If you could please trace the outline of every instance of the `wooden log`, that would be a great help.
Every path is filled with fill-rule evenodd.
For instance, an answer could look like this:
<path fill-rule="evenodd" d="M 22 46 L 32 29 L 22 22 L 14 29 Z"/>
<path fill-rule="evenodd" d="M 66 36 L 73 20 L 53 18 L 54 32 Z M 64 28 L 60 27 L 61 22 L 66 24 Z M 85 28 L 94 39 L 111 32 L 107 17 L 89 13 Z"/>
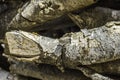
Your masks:
<path fill-rule="evenodd" d="M 38 65 L 33 64 L 29 63 L 17 62 L 17 64 L 11 64 L 11 65 L 10 69 L 12 73 L 16 73 L 22 75 L 31 77 L 44 80 L 90 80 L 90 79 L 86 77 L 79 71 L 70 69 L 66 69 L 65 72 L 62 72 L 58 70 L 55 66 L 47 65 L 42 64 L 38 66 Z"/>
<path fill-rule="evenodd" d="M 29 30 L 29 32 L 33 32 L 31 31 L 36 32 L 44 30 L 50 30 L 48 31 L 52 30 L 56 31 L 54 30 L 64 29 L 64 28 L 76 26 L 76 24 L 74 24 L 74 23 L 69 17 L 65 15 L 66 16 L 63 16 L 59 18 L 49 21 L 46 22 L 37 26 L 32 28 L 32 29 Z"/>
<path fill-rule="evenodd" d="M 98 72 L 98 73 L 110 75 L 120 75 L 120 68 L 119 70 L 120 65 L 120 63 L 119 65 L 120 60 L 114 60 L 116 61 L 107 62 L 100 64 L 96 64 L 88 66 L 86 67 L 88 67 Z"/>
<path fill-rule="evenodd" d="M 120 21 L 120 10 L 115 10 L 108 8 L 99 7 L 95 7 L 93 8 L 89 8 L 85 10 L 84 11 L 77 14 L 73 13 L 68 14 L 68 15 L 73 21 L 75 23 L 81 28 L 79 29 L 85 28 L 89 29 L 90 28 L 94 28 L 99 27 L 104 25 L 108 22 L 115 21 Z"/>
<path fill-rule="evenodd" d="M 15 74 L 11 74 L 11 73 L 0 68 L 0 80 L 29 80 L 27 78 L 20 76 L 19 76 Z"/>
<path fill-rule="evenodd" d="M 6 35 L 7 44 L 6 46 L 6 50 L 8 50 L 6 53 L 9 57 L 19 61 L 24 61 L 40 63 L 49 64 L 53 65 L 66 67 L 73 68 L 79 65 L 90 65 L 98 63 L 102 63 L 110 61 L 113 61 L 117 59 L 120 59 L 119 49 L 120 47 L 119 43 L 120 39 L 120 30 L 119 25 L 120 27 L 120 22 L 113 22 L 106 24 L 106 26 L 101 27 L 88 30 L 84 29 L 83 29 L 79 32 L 67 34 L 59 39 L 55 39 L 35 34 L 22 31 L 17 31 L 7 32 Z M 29 44 L 30 43 L 32 44 Z"/>
<path fill-rule="evenodd" d="M 85 67 L 78 67 L 77 69 L 83 72 L 83 74 L 92 79 L 93 80 L 115 80 L 117 79 L 113 79 L 98 73 L 95 71 L 88 68 L 84 66 Z"/>
<path fill-rule="evenodd" d="M 43 0 L 45 1 L 41 0 L 31 0 L 29 4 L 29 2 L 27 3 L 21 8 L 20 13 L 19 13 L 14 17 L 9 26 L 9 29 L 15 29 L 28 30 L 34 27 L 38 26 L 42 23 L 44 23 L 51 20 L 61 17 L 61 16 L 66 14 L 67 13 L 78 9 L 83 8 L 96 2 L 96 0 L 73 0 L 75 1 L 71 0 L 67 0 L 63 1 L 59 0 Z"/>

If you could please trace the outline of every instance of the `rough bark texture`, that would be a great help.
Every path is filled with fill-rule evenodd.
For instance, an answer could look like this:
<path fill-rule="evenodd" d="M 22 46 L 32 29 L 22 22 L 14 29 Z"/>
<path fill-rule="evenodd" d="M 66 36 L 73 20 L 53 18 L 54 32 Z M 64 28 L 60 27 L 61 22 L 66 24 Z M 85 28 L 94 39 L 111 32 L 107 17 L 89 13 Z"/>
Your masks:
<path fill-rule="evenodd" d="M 80 68 L 76 68 L 81 71 L 82 71 L 84 75 L 85 75 L 93 80 L 116 80 L 102 75 L 98 73 L 97 72 L 85 67 L 78 67 Z"/>
<path fill-rule="evenodd" d="M 120 60 L 114 60 L 116 61 L 107 62 L 100 64 L 96 64 L 88 66 L 86 66 L 102 74 L 103 72 L 103 74 L 107 74 L 120 75 L 120 67 L 119 69 L 120 65 L 120 63 L 119 65 Z"/>
<path fill-rule="evenodd" d="M 41 24 L 47 21 L 49 21 L 57 18 L 61 16 L 66 14 L 67 13 L 71 11 L 78 10 L 76 9 L 82 8 L 89 5 L 93 3 L 95 3 L 95 1 L 93 0 L 67 0 L 63 1 L 65 0 L 60 1 L 62 0 L 43 0 L 45 1 L 41 0 L 32 0 L 28 3 L 27 3 L 21 8 L 20 13 L 19 12 L 11 22 L 9 26 L 11 26 L 8 28 L 13 29 L 15 29 L 28 30 Z"/>
<path fill-rule="evenodd" d="M 47 80 L 84 80 L 82 79 L 90 80 L 90 79 L 84 76 L 80 71 L 69 69 L 65 70 L 65 72 L 63 73 L 54 66 L 47 65 L 43 65 L 43 64 L 38 66 L 38 65 L 28 63 L 16 62 L 19 64 L 15 64 L 11 65 L 10 70 L 13 72 L 11 73 L 15 73 L 20 74 L 26 76 L 34 77 L 38 79 Z"/>
<path fill-rule="evenodd" d="M 93 80 L 102 80 L 100 79 L 109 80 L 114 80 L 114 79 L 101 75 L 103 73 L 107 73 L 105 72 L 109 70 L 112 74 L 119 74 L 119 64 L 114 66 L 111 65 L 117 62 L 114 62 L 116 59 L 120 59 L 119 50 L 120 45 L 119 47 L 120 26 L 120 22 L 112 22 L 108 23 L 104 26 L 97 28 L 86 30 L 88 29 L 81 29 L 81 32 L 71 33 L 65 35 L 59 39 L 55 39 L 43 36 L 36 34 L 26 32 L 22 31 L 17 31 L 7 32 L 6 35 L 6 42 L 7 40 L 6 50 L 8 50 L 6 54 L 9 60 L 10 61 L 14 62 L 14 60 L 20 62 L 18 61 L 22 62 L 42 64 L 48 64 L 57 66 L 57 68 L 64 72 L 66 67 L 69 68 L 81 70 L 84 74 L 85 75 Z M 104 65 L 104 62 L 108 62 L 108 64 L 105 65 L 108 66 L 113 66 L 111 67 L 106 67 L 106 70 L 102 68 L 99 65 L 101 62 L 101 65 Z M 20 66 L 20 68 L 16 67 L 12 67 L 13 70 L 11 71 L 16 71 L 16 73 L 19 73 L 19 70 L 16 70 L 14 69 L 19 68 L 17 69 L 22 69 Z M 30 71 L 28 67 L 28 70 L 24 72 L 32 73 L 34 72 L 28 72 Z M 85 66 L 90 68 L 80 67 L 78 66 Z M 39 78 L 34 75 L 30 77 L 32 77 Z M 23 72 L 23 70 L 20 74 L 24 74 Z M 109 61 L 114 61 L 112 62 L 109 63 Z M 117 72 L 114 71 L 116 68 Z M 39 74 L 41 73 L 37 73 L 35 74 Z M 29 74 L 29 76 L 31 75 L 33 74 Z M 16 64 L 13 65 L 17 65 L 17 62 Z M 95 63 L 100 63 L 98 64 Z M 8 52 L 9 50 L 9 54 Z"/>
<path fill-rule="evenodd" d="M 18 0 L 0 0 L 0 58 L 0 80 L 120 80 L 120 22 L 120 11 L 119 6 L 120 0 Z"/>
<path fill-rule="evenodd" d="M 99 7 L 95 7 L 91 9 L 86 9 L 86 10 L 77 14 L 73 13 L 72 15 L 70 12 L 69 16 L 73 21 L 75 23 L 81 28 L 88 28 L 86 29 L 90 28 L 94 28 L 99 27 L 106 24 L 107 22 L 114 21 L 119 21 L 120 19 L 120 11 L 119 10 L 115 10 L 108 8 Z"/>
<path fill-rule="evenodd" d="M 27 78 L 19 76 L 15 74 L 11 74 L 11 73 L 4 70 L 0 68 L 0 80 L 29 80 Z"/>
<path fill-rule="evenodd" d="M 120 26 L 119 24 L 120 22 L 112 22 L 105 25 L 107 26 L 103 26 L 98 28 L 88 30 L 86 29 L 81 29 L 81 32 L 66 34 L 66 35 L 59 39 L 53 39 L 48 37 L 36 35 L 31 33 L 29 33 L 22 31 L 14 31 L 6 33 L 7 45 L 9 51 L 8 55 L 14 56 L 20 56 L 21 60 L 27 57 L 34 60 L 33 57 L 39 62 L 37 63 L 45 63 L 57 65 L 58 64 L 64 64 L 64 66 L 70 67 L 80 65 L 88 65 L 110 61 L 117 60 L 115 59 L 120 59 L 119 48 L 120 48 L 119 43 L 120 37 L 119 39 L 120 33 L 119 34 L 120 30 L 119 28 Z M 30 43 L 32 44 L 29 44 Z"/>

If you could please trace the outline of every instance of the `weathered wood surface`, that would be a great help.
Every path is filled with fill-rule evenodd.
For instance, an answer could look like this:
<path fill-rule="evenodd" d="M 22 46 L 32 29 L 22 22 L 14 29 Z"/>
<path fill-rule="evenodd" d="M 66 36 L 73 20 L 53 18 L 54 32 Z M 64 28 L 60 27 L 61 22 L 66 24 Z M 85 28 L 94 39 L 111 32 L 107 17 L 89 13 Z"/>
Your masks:
<path fill-rule="evenodd" d="M 98 73 L 98 72 L 95 71 L 88 68 L 84 66 L 85 67 L 78 67 L 77 69 L 81 71 L 81 73 L 82 71 L 84 75 L 92 79 L 93 80 L 115 80 L 117 79 L 113 79 Z"/>
<path fill-rule="evenodd" d="M 20 1 L 12 0 L 4 0 L 1 2 L 0 0 L 0 38 L 4 39 L 4 35 L 6 31 L 10 31 L 6 33 L 5 41 L 0 40 L 0 45 L 1 42 L 7 44 L 0 49 L 5 48 L 4 56 L 8 57 L 8 62 L 10 62 L 10 70 L 12 73 L 2 70 L 0 70 L 0 80 L 2 79 L 9 80 L 5 78 L 9 76 L 9 79 L 16 80 L 35 80 L 29 77 L 45 80 L 92 80 L 120 80 L 120 63 L 119 65 L 120 59 L 120 42 L 119 44 L 120 38 L 120 11 L 117 7 L 120 1 L 118 0 L 62 0 L 18 0 Z M 6 69 L 4 66 L 8 63 L 4 61 L 3 52 L 3 50 L 0 55 L 1 59 L 4 63 L 0 64 L 2 68 Z M 110 5 L 115 2 L 119 2 L 115 5 Z M 94 5 L 88 7 L 90 4 L 94 4 Z M 103 7 L 97 7 L 101 5 Z M 27 76 L 27 78 L 23 77 L 23 76 Z M 24 30 L 23 32 L 19 30 Z M 17 74 L 18 75 L 14 75 L 14 73 Z M 19 75 L 24 75 L 20 77 Z M 97 4 L 93 3 L 98 2 Z M 29 31 L 30 32 L 25 32 L 25 31 Z M 34 32 L 40 33 L 38 34 Z M 63 36 L 61 35 L 66 34 Z"/>
<path fill-rule="evenodd" d="M 102 63 L 98 64 L 97 64 L 86 66 L 98 72 L 99 73 L 103 74 L 107 74 L 120 75 L 120 67 L 119 69 L 120 65 L 119 62 L 120 64 L 120 60 L 117 60 L 113 61 L 107 62 L 100 64 Z M 120 78 L 120 77 L 119 76 L 119 78 Z"/>
<path fill-rule="evenodd" d="M 89 8 L 81 12 L 76 14 L 75 13 L 71 13 L 67 15 L 73 20 L 74 24 L 75 22 L 81 29 L 84 28 L 88 28 L 86 29 L 92 28 L 90 29 L 98 27 L 105 25 L 107 22 L 114 21 L 120 21 L 120 10 L 114 10 L 109 8 L 97 7 L 92 7 L 94 8 Z"/>
<path fill-rule="evenodd" d="M 19 76 L 15 74 L 11 74 L 11 73 L 0 68 L 0 80 L 29 80 L 27 78 Z"/>
<path fill-rule="evenodd" d="M 18 64 L 11 64 L 10 69 L 12 73 L 16 73 L 22 75 L 32 77 L 39 79 L 46 80 L 85 80 L 83 79 L 87 80 L 91 80 L 90 79 L 86 77 L 79 71 L 70 69 L 66 69 L 64 73 L 58 70 L 55 66 L 45 65 L 43 64 L 38 66 L 38 65 L 28 63 L 18 62 L 16 63 Z"/>
<path fill-rule="evenodd" d="M 95 0 L 64 0 L 66 1 L 62 0 L 64 1 L 58 0 L 43 0 L 45 1 L 41 0 L 31 0 L 31 1 L 27 3 L 21 8 L 19 13 L 15 16 L 9 25 L 9 29 L 15 29 L 28 30 L 41 24 L 54 19 L 58 18 L 63 15 L 67 14 L 68 12 L 73 11 L 78 9 L 83 8 L 96 2 Z"/>
<path fill-rule="evenodd" d="M 62 38 L 58 39 L 54 39 L 47 37 L 26 32 L 22 31 L 17 31 L 7 32 L 6 35 L 7 44 L 8 50 L 6 47 L 6 50 L 10 51 L 5 54 L 11 56 L 11 58 L 14 58 L 21 61 L 25 61 L 24 60 L 32 62 L 35 61 L 38 63 L 43 63 L 57 65 L 63 65 L 66 67 L 72 67 L 72 68 L 79 65 L 89 65 L 93 64 L 106 62 L 111 61 L 113 61 L 117 59 L 120 59 L 119 49 L 120 47 L 119 40 L 120 42 L 120 22 L 111 22 L 107 24 L 106 25 L 101 27 L 88 30 L 87 29 L 83 29 L 79 32 L 66 34 Z M 32 44 L 29 44 L 30 43 Z"/>

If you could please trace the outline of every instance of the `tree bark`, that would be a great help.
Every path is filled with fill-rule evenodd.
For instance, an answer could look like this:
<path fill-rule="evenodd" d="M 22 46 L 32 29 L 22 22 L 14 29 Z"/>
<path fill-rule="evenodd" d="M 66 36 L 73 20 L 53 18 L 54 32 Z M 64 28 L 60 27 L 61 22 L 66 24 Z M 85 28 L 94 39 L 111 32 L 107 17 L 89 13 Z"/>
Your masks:
<path fill-rule="evenodd" d="M 84 76 L 80 71 L 68 69 L 64 71 L 66 72 L 63 73 L 60 71 L 54 66 L 49 65 L 45 65 L 43 64 L 38 66 L 38 65 L 33 64 L 29 63 L 17 62 L 17 64 L 11 64 L 11 65 L 10 69 L 12 73 L 16 73 L 22 75 L 32 77 L 39 79 L 46 80 L 84 80 L 82 79 L 90 80 L 90 79 Z"/>
<path fill-rule="evenodd" d="M 120 47 L 119 40 L 120 42 L 120 30 L 119 25 L 120 27 L 120 22 L 113 22 L 106 24 L 107 25 L 97 28 L 91 29 L 89 30 L 83 29 L 79 32 L 67 34 L 59 39 L 54 39 L 47 37 L 26 32 L 22 31 L 17 31 L 7 32 L 6 35 L 7 45 L 6 50 L 8 50 L 6 54 L 7 55 L 11 58 L 15 59 L 19 61 L 24 61 L 41 63 L 50 64 L 58 66 L 62 66 L 66 67 L 73 68 L 79 65 L 89 65 L 93 64 L 106 62 L 111 61 L 113 61 L 117 59 L 120 59 L 119 49 Z"/>
<path fill-rule="evenodd" d="M 73 13 L 68 14 L 68 15 L 73 21 L 75 23 L 80 27 L 80 29 L 84 28 L 88 28 L 87 29 L 99 27 L 104 25 L 108 22 L 113 21 L 120 21 L 120 10 L 114 10 L 109 8 L 97 7 L 93 7 L 95 8 L 90 8 L 89 10 L 89 8 L 77 14 Z"/>
<path fill-rule="evenodd" d="M 120 60 L 114 60 L 116 61 L 107 62 L 100 64 L 96 64 L 88 66 L 86 66 L 98 72 L 99 73 L 104 74 L 106 74 L 111 75 L 109 74 L 113 75 L 111 74 L 116 75 L 120 75 L 120 68 L 119 70 L 120 65 L 120 63 L 119 65 Z M 120 77 L 119 76 L 119 78 L 120 78 Z"/>
<path fill-rule="evenodd" d="M 0 80 L 29 80 L 27 78 L 13 74 L 11 74 L 11 73 L 0 68 Z"/>
<path fill-rule="evenodd" d="M 29 30 L 34 27 L 38 26 L 42 23 L 44 23 L 51 20 L 61 17 L 63 15 L 67 14 L 69 12 L 76 10 L 80 8 L 83 8 L 96 2 L 95 0 L 73 0 L 75 1 L 71 0 L 67 0 L 63 1 L 59 0 L 43 0 L 45 1 L 41 0 L 31 0 L 31 1 L 27 3 L 20 9 L 20 13 L 19 13 L 14 17 L 9 26 L 9 29 L 14 29 Z"/>
<path fill-rule="evenodd" d="M 0 0 L 0 45 L 5 43 L 5 47 L 0 46 L 0 75 L 0 80 L 36 80 L 36 78 L 42 80 L 99 80 L 120 80 L 120 63 L 119 65 L 120 59 L 120 21 L 119 0 L 61 0 L 18 0 L 20 1 L 14 0 Z M 5 61 L 7 58 L 10 65 Z M 10 66 L 10 71 L 7 71 L 9 67 Z M 103 7 L 97 7 L 101 5 Z M 20 31 L 24 29 L 26 31 Z M 60 36 L 56 36 L 56 34 L 59 35 Z M 3 40 L 5 36 L 5 41 Z M 97 2 L 97 4 L 93 3 Z M 115 3 L 115 5 L 111 5 Z M 90 5 L 90 7 L 86 7 Z M 5 53 L 4 51 L 5 48 Z"/>

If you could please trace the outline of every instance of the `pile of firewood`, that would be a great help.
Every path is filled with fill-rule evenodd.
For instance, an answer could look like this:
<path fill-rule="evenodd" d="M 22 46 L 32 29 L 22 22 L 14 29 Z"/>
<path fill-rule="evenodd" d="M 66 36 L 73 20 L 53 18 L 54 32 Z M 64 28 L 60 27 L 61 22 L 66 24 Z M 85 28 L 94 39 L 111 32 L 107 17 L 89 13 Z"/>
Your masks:
<path fill-rule="evenodd" d="M 120 8 L 120 0 L 62 0 L 6 0 L 0 0 L 0 58 L 0 80 L 120 80 Z"/>

